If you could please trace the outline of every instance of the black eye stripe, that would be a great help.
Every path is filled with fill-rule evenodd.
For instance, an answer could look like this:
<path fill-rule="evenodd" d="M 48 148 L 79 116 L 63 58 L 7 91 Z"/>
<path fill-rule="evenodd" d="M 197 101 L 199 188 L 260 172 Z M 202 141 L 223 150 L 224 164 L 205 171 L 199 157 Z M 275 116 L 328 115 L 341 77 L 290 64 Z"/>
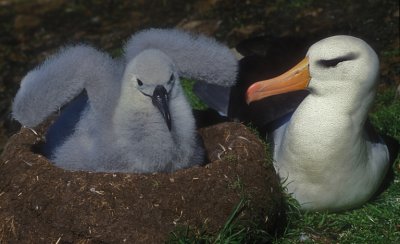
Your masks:
<path fill-rule="evenodd" d="M 324 67 L 334 67 L 338 65 L 338 64 L 342 62 L 356 59 L 358 56 L 358 55 L 354 53 L 350 53 L 333 59 L 326 59 L 328 60 L 322 59 L 317 61 L 317 64 Z"/>
<path fill-rule="evenodd" d="M 139 79 L 137 79 L 137 84 L 140 86 L 144 85 L 143 84 L 143 82 Z"/>

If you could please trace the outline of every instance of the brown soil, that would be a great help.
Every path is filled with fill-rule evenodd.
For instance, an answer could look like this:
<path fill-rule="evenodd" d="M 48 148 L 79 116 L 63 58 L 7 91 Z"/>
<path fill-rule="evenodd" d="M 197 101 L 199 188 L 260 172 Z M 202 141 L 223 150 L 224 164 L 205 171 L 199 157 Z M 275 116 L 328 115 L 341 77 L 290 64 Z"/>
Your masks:
<path fill-rule="evenodd" d="M 66 171 L 56 167 L 44 157 L 31 151 L 33 146 L 41 141 L 45 126 L 37 128 L 36 132 L 25 128 L 10 138 L 0 159 L 0 243 L 19 242 L 42 243 L 122 243 L 158 243 L 168 239 L 169 233 L 181 225 L 187 225 L 199 230 L 203 229 L 210 233 L 219 231 L 242 198 L 248 200 L 240 212 L 239 220 L 250 220 L 254 223 L 262 223 L 268 231 L 274 231 L 278 218 L 281 213 L 282 201 L 278 180 L 272 166 L 265 161 L 267 157 L 263 143 L 243 125 L 236 123 L 225 123 L 203 129 L 199 131 L 204 141 L 210 163 L 203 167 L 197 167 L 178 171 L 174 173 L 136 174 L 76 172 Z"/>

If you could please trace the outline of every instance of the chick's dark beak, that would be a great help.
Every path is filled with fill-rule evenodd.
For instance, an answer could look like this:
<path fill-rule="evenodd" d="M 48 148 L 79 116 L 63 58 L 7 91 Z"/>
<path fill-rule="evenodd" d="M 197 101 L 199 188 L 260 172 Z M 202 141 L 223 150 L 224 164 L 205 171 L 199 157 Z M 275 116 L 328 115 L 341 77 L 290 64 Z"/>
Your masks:
<path fill-rule="evenodd" d="M 168 93 L 164 86 L 160 85 L 157 85 L 155 89 L 152 96 L 152 101 L 153 105 L 157 107 L 163 116 L 169 130 L 170 132 L 171 130 L 171 118 L 168 104 L 169 100 Z"/>

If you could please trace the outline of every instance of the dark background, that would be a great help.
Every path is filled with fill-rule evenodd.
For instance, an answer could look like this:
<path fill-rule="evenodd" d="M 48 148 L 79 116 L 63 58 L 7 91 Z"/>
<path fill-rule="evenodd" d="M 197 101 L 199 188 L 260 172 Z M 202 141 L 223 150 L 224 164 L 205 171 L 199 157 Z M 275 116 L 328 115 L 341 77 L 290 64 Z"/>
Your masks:
<path fill-rule="evenodd" d="M 261 35 L 267 35 L 277 37 L 289 36 L 306 37 L 312 39 L 338 34 L 348 34 L 363 38 L 376 50 L 381 60 L 381 81 L 380 90 L 397 88 L 399 84 L 399 2 L 395 0 L 361 0 L 355 1 L 345 0 L 341 1 L 291 0 L 255 1 L 232 0 L 187 0 L 183 1 L 173 0 L 102 1 L 98 0 L 73 1 L 61 0 L 36 0 L 24 1 L 0 0 L 0 152 L 10 135 L 18 129 L 18 124 L 10 120 L 10 106 L 21 79 L 26 73 L 61 46 L 79 42 L 89 43 L 116 56 L 121 53 L 121 46 L 130 35 L 139 30 L 151 27 L 178 27 L 210 35 L 231 46 L 246 38 Z"/>

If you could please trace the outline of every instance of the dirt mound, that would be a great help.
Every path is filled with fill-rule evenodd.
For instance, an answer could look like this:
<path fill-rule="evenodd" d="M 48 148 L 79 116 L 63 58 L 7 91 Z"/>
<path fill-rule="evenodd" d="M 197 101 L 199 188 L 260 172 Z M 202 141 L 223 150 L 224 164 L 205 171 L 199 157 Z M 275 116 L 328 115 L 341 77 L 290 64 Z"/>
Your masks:
<path fill-rule="evenodd" d="M 66 243 L 70 242 L 143 243 L 156 243 L 168 239 L 169 233 L 181 225 L 199 229 L 205 229 L 210 233 L 218 231 L 224 224 L 242 198 L 248 200 L 239 218 L 265 224 L 267 230 L 272 231 L 280 214 L 282 201 L 278 180 L 272 166 L 266 164 L 266 154 L 262 142 L 244 126 L 236 123 L 225 123 L 200 130 L 211 162 L 204 167 L 196 167 L 171 173 L 139 174 L 72 172 L 55 167 L 52 163 L 42 156 L 32 152 L 33 146 L 42 140 L 40 135 L 45 131 L 44 126 L 37 128 L 37 134 L 32 130 L 24 128 L 18 133 L 11 137 L 0 159 L 0 242 L 27 242 Z"/>

